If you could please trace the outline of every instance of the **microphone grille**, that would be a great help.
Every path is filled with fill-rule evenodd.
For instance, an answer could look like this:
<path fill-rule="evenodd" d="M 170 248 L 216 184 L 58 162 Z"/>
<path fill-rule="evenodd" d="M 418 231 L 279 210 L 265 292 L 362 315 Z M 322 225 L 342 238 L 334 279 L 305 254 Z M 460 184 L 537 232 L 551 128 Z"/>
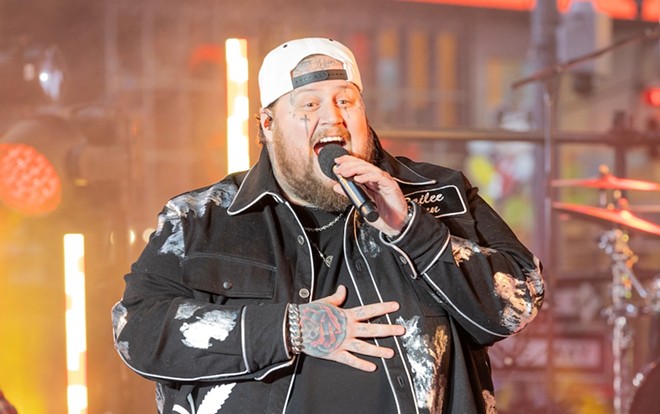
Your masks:
<path fill-rule="evenodd" d="M 337 144 L 328 144 L 322 148 L 319 152 L 318 157 L 319 165 L 324 174 L 328 177 L 332 179 L 336 178 L 334 173 L 333 168 L 335 164 L 334 160 L 339 157 L 348 154 L 348 151 L 339 145 Z"/>

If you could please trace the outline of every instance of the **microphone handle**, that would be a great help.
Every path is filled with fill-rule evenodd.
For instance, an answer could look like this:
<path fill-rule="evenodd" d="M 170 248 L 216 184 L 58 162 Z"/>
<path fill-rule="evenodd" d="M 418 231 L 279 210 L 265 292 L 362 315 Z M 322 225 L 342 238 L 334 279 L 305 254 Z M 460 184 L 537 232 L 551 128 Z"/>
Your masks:
<path fill-rule="evenodd" d="M 374 222 L 379 219 L 379 214 L 377 210 L 376 206 L 374 202 L 369 200 L 360 206 L 358 210 L 362 217 L 366 219 L 369 222 Z"/>
<path fill-rule="evenodd" d="M 380 217 L 375 204 L 369 197 L 360 184 L 353 181 L 350 181 L 339 175 L 335 175 L 335 177 L 348 197 L 356 208 L 362 217 L 369 222 L 374 222 Z"/>

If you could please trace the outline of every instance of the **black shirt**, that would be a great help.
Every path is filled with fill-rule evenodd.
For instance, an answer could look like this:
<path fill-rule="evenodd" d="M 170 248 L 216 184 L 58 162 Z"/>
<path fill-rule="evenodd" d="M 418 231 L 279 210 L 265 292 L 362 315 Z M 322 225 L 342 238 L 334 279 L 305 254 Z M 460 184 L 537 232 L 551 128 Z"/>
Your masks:
<path fill-rule="evenodd" d="M 375 372 L 365 372 L 337 362 L 311 357 L 301 353 L 298 364 L 292 394 L 286 413 L 307 413 L 322 414 L 339 413 L 384 414 L 396 412 L 395 403 L 381 359 L 355 354 L 360 358 L 368 360 L 376 364 L 378 368 Z M 331 295 L 336 291 L 338 285 L 343 284 L 347 289 L 347 299 L 342 308 L 346 309 L 361 306 L 345 263 L 342 245 L 342 233 L 346 216 L 345 211 L 336 223 L 322 231 L 306 231 L 312 245 L 317 280 L 314 300 Z M 296 207 L 296 212 L 304 226 L 308 228 L 319 228 L 331 223 L 338 215 L 316 209 Z M 324 263 L 328 256 L 333 256 L 329 267 Z"/>

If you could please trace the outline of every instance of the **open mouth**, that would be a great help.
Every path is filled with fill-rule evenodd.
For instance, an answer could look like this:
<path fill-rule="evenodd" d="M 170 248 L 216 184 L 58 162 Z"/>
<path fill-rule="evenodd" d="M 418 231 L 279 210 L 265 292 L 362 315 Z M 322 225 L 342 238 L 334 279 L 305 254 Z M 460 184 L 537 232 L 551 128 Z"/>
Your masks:
<path fill-rule="evenodd" d="M 314 148 L 314 152 L 318 155 L 321 149 L 325 146 L 329 144 L 337 144 L 341 146 L 345 146 L 345 142 L 342 137 L 334 136 L 328 136 L 330 137 L 325 137 L 320 140 L 319 141 L 319 142 L 315 144 Z"/>

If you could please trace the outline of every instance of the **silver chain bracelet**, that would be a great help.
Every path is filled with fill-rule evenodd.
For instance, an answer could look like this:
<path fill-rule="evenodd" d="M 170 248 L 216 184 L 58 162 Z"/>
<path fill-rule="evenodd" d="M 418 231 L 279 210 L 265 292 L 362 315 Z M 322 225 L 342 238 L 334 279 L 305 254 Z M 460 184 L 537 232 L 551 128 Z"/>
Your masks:
<path fill-rule="evenodd" d="M 407 214 L 404 223 L 404 225 L 401 230 L 397 235 L 392 236 L 384 235 L 385 239 L 389 242 L 392 242 L 397 239 L 405 232 L 411 221 L 414 214 L 414 207 L 412 203 L 413 202 L 408 201 L 407 204 Z"/>
<path fill-rule="evenodd" d="M 300 310 L 298 304 L 288 304 L 287 309 L 288 313 L 289 331 L 289 337 L 291 348 L 291 350 L 294 355 L 298 355 L 302 353 L 303 345 L 303 339 L 300 318 Z"/>

